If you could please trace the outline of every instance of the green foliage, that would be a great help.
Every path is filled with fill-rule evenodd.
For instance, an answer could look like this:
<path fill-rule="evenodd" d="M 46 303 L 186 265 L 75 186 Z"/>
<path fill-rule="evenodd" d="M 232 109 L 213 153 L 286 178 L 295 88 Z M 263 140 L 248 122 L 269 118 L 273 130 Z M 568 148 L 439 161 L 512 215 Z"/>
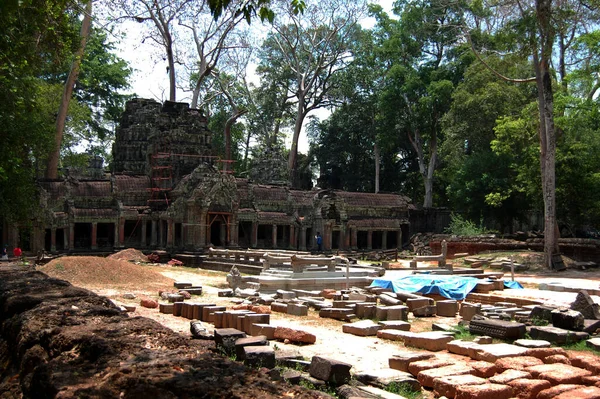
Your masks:
<path fill-rule="evenodd" d="M 549 324 L 548 320 L 542 319 L 535 317 L 531 319 L 531 321 L 532 325 L 537 326 L 546 326 Z"/>
<path fill-rule="evenodd" d="M 384 390 L 391 393 L 396 394 L 408 399 L 420 399 L 424 397 L 423 393 L 419 390 L 414 390 L 412 386 L 408 384 L 404 383 L 391 382 L 391 383 L 385 386 Z"/>
<path fill-rule="evenodd" d="M 454 338 L 458 340 L 469 341 L 473 341 L 476 337 L 477 339 L 477 335 L 471 334 L 468 328 L 463 325 L 460 324 L 455 327 L 455 329 L 457 332 L 454 337 Z"/>
<path fill-rule="evenodd" d="M 580 351 L 589 352 L 595 355 L 600 355 L 600 351 L 596 350 L 592 347 L 587 345 L 586 340 L 581 340 L 577 342 L 561 345 L 564 349 L 574 351 Z"/>
<path fill-rule="evenodd" d="M 480 225 L 478 226 L 470 220 L 464 219 L 459 215 L 452 213 L 451 216 L 451 221 L 449 225 L 445 230 L 447 233 L 460 236 L 474 236 L 478 235 L 487 234 L 491 232 Z"/>

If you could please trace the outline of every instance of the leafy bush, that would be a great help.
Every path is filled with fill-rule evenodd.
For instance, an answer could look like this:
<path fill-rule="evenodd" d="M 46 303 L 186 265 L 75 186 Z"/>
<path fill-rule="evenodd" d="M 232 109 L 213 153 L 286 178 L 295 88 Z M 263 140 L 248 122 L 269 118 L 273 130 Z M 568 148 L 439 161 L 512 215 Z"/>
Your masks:
<path fill-rule="evenodd" d="M 474 223 L 470 220 L 464 219 L 459 215 L 452 213 L 450 217 L 451 217 L 450 225 L 445 229 L 445 232 L 453 235 L 464 236 L 474 236 L 491 233 L 491 231 L 484 228 L 480 223 L 479 227 Z"/>

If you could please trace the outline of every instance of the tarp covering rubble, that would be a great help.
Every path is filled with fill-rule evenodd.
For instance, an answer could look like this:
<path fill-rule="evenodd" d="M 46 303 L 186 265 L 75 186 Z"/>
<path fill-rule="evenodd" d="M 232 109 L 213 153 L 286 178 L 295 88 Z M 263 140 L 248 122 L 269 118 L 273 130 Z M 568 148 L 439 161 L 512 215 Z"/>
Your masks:
<path fill-rule="evenodd" d="M 464 300 L 469 293 L 475 288 L 480 279 L 469 277 L 438 275 L 434 276 L 430 275 L 416 275 L 393 279 L 380 278 L 372 280 L 371 287 L 377 287 L 391 289 L 395 292 L 405 291 L 406 292 L 426 294 L 437 294 L 449 299 Z M 504 282 L 506 288 L 523 288 L 518 282 L 509 281 Z"/>

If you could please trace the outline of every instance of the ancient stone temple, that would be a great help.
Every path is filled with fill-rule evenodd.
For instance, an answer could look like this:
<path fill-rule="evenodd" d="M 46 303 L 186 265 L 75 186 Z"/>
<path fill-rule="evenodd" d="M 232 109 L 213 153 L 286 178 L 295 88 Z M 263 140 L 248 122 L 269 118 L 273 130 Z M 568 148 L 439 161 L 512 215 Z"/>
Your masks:
<path fill-rule="evenodd" d="M 331 190 L 299 191 L 280 184 L 259 184 L 224 172 L 221 161 L 212 155 L 211 133 L 207 128 L 207 119 L 197 110 L 190 109 L 187 104 L 167 102 L 163 105 L 152 100 L 136 99 L 128 102 L 117 131 L 113 151 L 114 163 L 112 173 L 93 178 L 69 178 L 40 182 L 45 220 L 39 221 L 32 233 L 31 250 L 64 251 L 110 251 L 126 247 L 134 247 L 138 249 L 201 252 L 211 246 L 227 248 L 268 248 L 310 250 L 316 248 L 315 236 L 319 231 L 323 237 L 323 249 L 381 249 L 398 248 L 408 240 L 410 201 L 406 196 L 390 194 L 354 193 Z"/>

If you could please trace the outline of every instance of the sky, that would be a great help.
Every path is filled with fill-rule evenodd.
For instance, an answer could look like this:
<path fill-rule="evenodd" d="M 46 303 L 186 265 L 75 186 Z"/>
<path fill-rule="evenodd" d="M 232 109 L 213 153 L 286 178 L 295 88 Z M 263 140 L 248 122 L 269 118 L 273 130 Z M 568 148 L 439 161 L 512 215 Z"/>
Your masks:
<path fill-rule="evenodd" d="M 140 97 L 154 99 L 161 102 L 168 99 L 169 93 L 169 84 L 167 70 L 167 63 L 163 55 L 157 47 L 151 44 L 149 40 L 144 41 L 139 23 L 131 22 L 126 22 L 123 29 L 127 33 L 125 38 L 115 43 L 118 56 L 128 62 L 133 71 L 130 92 L 136 94 Z M 298 149 L 300 153 L 306 153 L 308 149 L 308 142 L 304 128 L 299 138 Z M 309 116 L 314 115 L 321 119 L 327 118 L 330 113 L 327 109 L 318 109 L 309 114 L 305 120 L 305 125 Z M 191 102 L 191 93 L 178 90 L 176 94 L 178 102 Z M 375 2 L 379 4 L 390 14 L 394 0 L 379 0 Z M 373 26 L 374 22 L 373 18 L 366 18 L 360 23 L 365 29 Z M 291 132 L 285 144 L 290 148 L 291 138 Z M 256 29 L 268 29 L 260 27 Z"/>

